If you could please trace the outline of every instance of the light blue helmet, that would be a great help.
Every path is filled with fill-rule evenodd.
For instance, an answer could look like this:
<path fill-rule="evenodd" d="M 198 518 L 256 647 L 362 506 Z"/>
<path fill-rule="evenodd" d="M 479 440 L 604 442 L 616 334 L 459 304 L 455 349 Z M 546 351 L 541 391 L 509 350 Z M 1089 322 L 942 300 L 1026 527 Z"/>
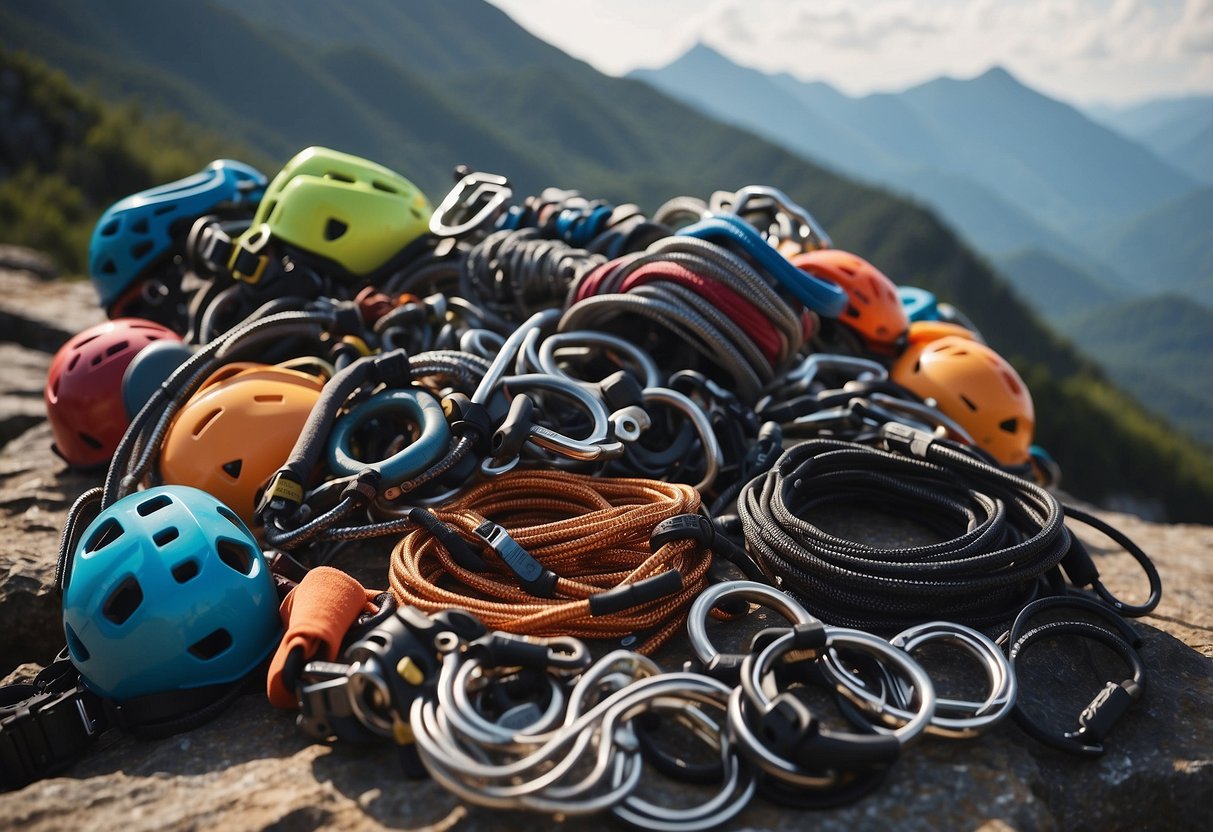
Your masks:
<path fill-rule="evenodd" d="M 246 206 L 251 209 L 257 205 L 265 191 L 267 179 L 263 174 L 242 162 L 221 159 L 212 162 L 201 172 L 176 181 L 130 195 L 111 205 L 103 214 L 94 228 L 89 247 L 89 270 L 102 306 L 107 309 L 152 265 L 174 249 L 178 237 L 199 217 L 226 207 Z"/>
<path fill-rule="evenodd" d="M 88 687 L 99 695 L 117 700 L 236 681 L 257 667 L 276 646 L 281 636 L 277 591 L 256 539 L 235 513 L 204 491 L 184 486 L 161 486 L 127 496 L 106 509 L 84 530 L 64 578 L 63 617 L 69 655 Z"/>

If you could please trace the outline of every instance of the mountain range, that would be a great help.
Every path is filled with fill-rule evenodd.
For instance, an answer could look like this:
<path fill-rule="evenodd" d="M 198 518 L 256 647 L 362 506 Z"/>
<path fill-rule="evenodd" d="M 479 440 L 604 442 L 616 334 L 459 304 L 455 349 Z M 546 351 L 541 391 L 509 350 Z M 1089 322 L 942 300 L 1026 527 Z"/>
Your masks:
<path fill-rule="evenodd" d="M 757 183 L 776 184 L 815 213 L 839 244 L 886 265 L 897 281 L 927 288 L 962 308 L 1030 381 L 1038 408 L 1038 439 L 1056 455 L 1074 492 L 1095 500 L 1114 497 L 1162 503 L 1171 518 L 1201 518 L 1213 503 L 1213 467 L 1210 458 L 1111 386 L 1092 363 L 1052 332 L 1007 283 L 928 210 L 884 191 L 848 180 L 755 133 L 710 118 L 638 80 L 607 77 L 532 36 L 483 0 L 430 0 L 414 3 L 361 0 L 336 5 L 318 0 L 205 0 L 188 4 L 119 0 L 99 4 L 78 0 L 19 0 L 0 5 L 0 47 L 27 51 L 113 103 L 135 100 L 152 112 L 174 112 L 201 131 L 222 135 L 241 156 L 272 171 L 299 148 L 318 142 L 368 156 L 400 170 L 438 200 L 448 187 L 455 164 L 506 173 L 523 194 L 554 185 L 651 209 L 669 197 Z M 1091 435 L 1094 422 L 1118 443 L 1120 471 L 1089 476 L 1086 459 L 1106 452 L 1107 435 Z"/>
<path fill-rule="evenodd" d="M 928 205 L 1008 276 L 1020 297 L 1085 350 L 1131 391 L 1212 445 L 1213 425 L 1190 406 L 1168 408 L 1180 398 L 1158 395 L 1159 385 L 1192 387 L 1191 378 L 1167 377 L 1163 362 L 1151 377 L 1117 364 L 1124 356 L 1087 337 L 1093 330 L 1069 327 L 1071 314 L 1097 315 L 1104 304 L 1119 304 L 1108 313 L 1122 320 L 1138 297 L 1156 313 L 1155 295 L 1164 307 L 1186 299 L 1213 316 L 1213 190 L 1163 150 L 1162 143 L 1195 144 L 1213 152 L 1213 134 L 1201 145 L 1202 128 L 1213 124 L 1212 98 L 1194 98 L 1089 114 L 1031 89 L 997 66 L 972 79 L 940 78 L 899 92 L 850 97 L 827 85 L 740 66 L 710 47 L 700 43 L 666 66 L 630 74 L 716 117 L 748 128 L 805 156 Z M 1141 325 L 1125 331 L 1124 339 L 1145 349 L 1150 337 L 1140 327 L 1164 323 L 1162 316 L 1143 314 Z M 1188 394 L 1213 408 L 1213 384 L 1205 383 Z"/>

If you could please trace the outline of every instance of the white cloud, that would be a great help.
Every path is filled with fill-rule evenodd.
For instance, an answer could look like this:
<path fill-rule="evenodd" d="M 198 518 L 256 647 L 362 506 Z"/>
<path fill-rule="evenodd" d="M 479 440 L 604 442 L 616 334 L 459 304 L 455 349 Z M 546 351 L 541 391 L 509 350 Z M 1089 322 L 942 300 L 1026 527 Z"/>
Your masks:
<path fill-rule="evenodd" d="M 1119 100 L 1213 89 L 1213 0 L 825 0 L 662 0 L 613 0 L 608 4 L 587 0 L 492 0 L 545 38 L 607 71 L 620 74 L 636 66 L 658 66 L 671 60 L 699 38 L 741 63 L 767 71 L 787 71 L 806 79 L 825 80 L 851 93 L 900 88 L 943 74 L 968 76 L 1000 63 L 1032 85 L 1069 100 Z"/>

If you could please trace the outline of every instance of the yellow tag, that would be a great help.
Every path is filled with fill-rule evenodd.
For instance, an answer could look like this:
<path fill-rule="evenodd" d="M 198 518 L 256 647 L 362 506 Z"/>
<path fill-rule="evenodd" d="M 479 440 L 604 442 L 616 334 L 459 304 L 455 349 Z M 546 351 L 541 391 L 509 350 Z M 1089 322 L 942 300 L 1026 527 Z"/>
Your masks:
<path fill-rule="evenodd" d="M 421 668 L 415 663 L 411 657 L 405 656 L 398 663 L 396 667 L 396 672 L 406 683 L 414 686 L 418 686 L 422 684 L 424 680 L 424 674 Z"/>
<path fill-rule="evenodd" d="M 276 477 L 272 485 L 271 498 L 281 498 L 294 503 L 302 503 L 304 496 L 304 491 L 302 485 L 282 477 Z"/>

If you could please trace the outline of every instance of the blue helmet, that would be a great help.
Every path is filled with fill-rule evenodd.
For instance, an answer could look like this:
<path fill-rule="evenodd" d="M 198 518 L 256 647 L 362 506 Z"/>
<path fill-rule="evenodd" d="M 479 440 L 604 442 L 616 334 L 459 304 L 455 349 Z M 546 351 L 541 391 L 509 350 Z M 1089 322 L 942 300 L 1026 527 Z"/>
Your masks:
<path fill-rule="evenodd" d="M 174 248 L 174 228 L 184 221 L 190 223 L 202 216 L 223 207 L 240 206 L 254 207 L 260 200 L 267 185 L 267 178 L 254 168 L 237 161 L 222 159 L 211 162 L 201 173 L 130 195 L 111 205 L 96 223 L 89 245 L 89 269 L 102 306 L 108 309 L 142 274 L 147 268 Z"/>
<path fill-rule="evenodd" d="M 141 696 L 236 681 L 257 667 L 276 646 L 281 636 L 277 590 L 256 540 L 237 515 L 205 491 L 183 486 L 163 486 L 128 495 L 100 513 L 82 534 L 64 582 L 63 617 L 69 655 L 88 687 L 99 695 L 121 701 Z"/>

